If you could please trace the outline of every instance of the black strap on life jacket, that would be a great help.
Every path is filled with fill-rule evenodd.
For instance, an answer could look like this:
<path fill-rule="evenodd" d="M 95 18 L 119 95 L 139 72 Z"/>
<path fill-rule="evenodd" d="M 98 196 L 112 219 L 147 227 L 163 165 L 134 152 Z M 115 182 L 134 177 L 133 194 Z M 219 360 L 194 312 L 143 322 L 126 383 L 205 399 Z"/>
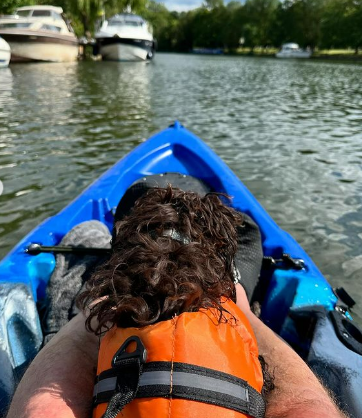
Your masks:
<path fill-rule="evenodd" d="M 147 357 L 147 352 L 141 340 L 136 336 L 131 336 L 122 345 L 113 358 L 111 371 L 114 377 L 112 394 L 108 398 L 107 402 L 109 402 L 103 418 L 115 418 L 122 410 L 125 406 L 135 398 L 139 387 L 139 382 L 143 367 Z M 125 350 L 133 343 L 136 343 L 136 349 L 130 353 Z"/>
<path fill-rule="evenodd" d="M 248 415 L 255 418 L 263 418 L 265 413 L 265 403 L 260 393 L 253 388 L 245 381 L 232 375 L 211 369 L 184 363 L 174 362 L 150 362 L 143 365 L 136 391 L 127 389 L 127 393 L 133 392 L 135 398 L 161 397 L 168 398 L 178 398 L 207 403 L 234 410 Z M 126 398 L 123 402 L 119 401 L 124 397 L 125 389 L 121 387 L 119 377 L 118 370 L 113 368 L 103 372 L 97 376 L 94 392 L 94 407 L 102 403 L 108 403 L 107 411 L 103 418 L 114 418 L 120 410 L 117 406 L 125 405 L 133 399 Z M 130 382 L 126 382 L 126 389 L 130 386 Z M 112 411 L 115 413 L 106 415 L 108 411 Z M 125 380 L 122 375 L 122 385 Z"/>

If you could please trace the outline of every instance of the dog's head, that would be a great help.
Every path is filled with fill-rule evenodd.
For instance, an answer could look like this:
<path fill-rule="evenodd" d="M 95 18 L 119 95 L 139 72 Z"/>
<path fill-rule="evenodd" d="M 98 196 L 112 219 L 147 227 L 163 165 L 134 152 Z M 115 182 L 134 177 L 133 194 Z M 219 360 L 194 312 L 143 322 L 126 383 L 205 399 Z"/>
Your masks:
<path fill-rule="evenodd" d="M 242 215 L 227 205 L 228 200 L 227 196 L 210 193 L 202 197 L 196 193 L 183 191 L 169 186 L 165 188 L 153 188 L 139 198 L 128 215 L 115 223 L 112 244 L 112 254 L 109 260 L 94 273 L 89 283 L 89 288 L 82 297 L 83 304 L 87 304 L 95 300 L 101 300 L 92 308 L 88 326 L 93 317 L 97 317 L 99 324 L 95 331 L 100 332 L 102 327 L 115 325 L 123 327 L 148 325 L 184 312 L 196 311 L 202 308 L 217 307 L 222 315 L 221 296 L 235 300 L 234 271 L 233 261 L 237 248 L 237 227 L 243 223 Z"/>

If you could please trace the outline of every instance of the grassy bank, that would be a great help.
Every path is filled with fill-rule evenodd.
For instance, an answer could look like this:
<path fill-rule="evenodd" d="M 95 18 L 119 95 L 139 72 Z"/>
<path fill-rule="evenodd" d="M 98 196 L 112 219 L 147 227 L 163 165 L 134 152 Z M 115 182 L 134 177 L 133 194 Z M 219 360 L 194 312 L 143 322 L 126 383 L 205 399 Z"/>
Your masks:
<path fill-rule="evenodd" d="M 362 49 L 357 55 L 353 49 L 331 49 L 329 50 L 315 50 L 311 58 L 314 59 L 325 59 L 358 60 L 362 60 Z M 235 51 L 229 53 L 233 55 L 248 56 L 274 57 L 278 49 L 274 48 L 264 48 L 258 47 L 253 49 L 249 48 L 240 48 Z"/>

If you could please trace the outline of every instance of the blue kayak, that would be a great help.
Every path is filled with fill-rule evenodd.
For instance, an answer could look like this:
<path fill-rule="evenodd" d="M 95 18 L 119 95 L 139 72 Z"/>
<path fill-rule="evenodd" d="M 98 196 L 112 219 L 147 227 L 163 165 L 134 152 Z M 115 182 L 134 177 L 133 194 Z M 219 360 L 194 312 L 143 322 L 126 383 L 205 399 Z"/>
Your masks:
<path fill-rule="evenodd" d="M 362 417 L 362 403 L 360 393 L 362 385 L 362 333 L 353 322 L 348 310 L 354 302 L 343 289 L 334 290 L 307 254 L 295 240 L 278 226 L 243 184 L 224 162 L 203 142 L 177 122 L 171 126 L 140 145 L 114 165 L 58 214 L 46 220 L 26 236 L 0 263 L 0 377 L 0 411 L 4 410 L 11 397 L 18 379 L 41 347 L 43 338 L 36 302 L 44 298 L 48 281 L 55 267 L 55 256 L 51 253 L 41 253 L 35 256 L 26 252 L 30 245 L 56 246 L 71 229 L 84 221 L 98 220 L 112 230 L 114 210 L 127 189 L 137 180 L 150 175 L 168 173 L 180 173 L 198 178 L 208 185 L 211 190 L 228 194 L 233 197 L 232 204 L 236 209 L 249 215 L 258 225 L 261 230 L 265 260 L 260 278 L 261 289 L 260 316 L 265 323 L 289 343 L 333 392 L 341 407 L 350 413 L 351 417 Z"/>

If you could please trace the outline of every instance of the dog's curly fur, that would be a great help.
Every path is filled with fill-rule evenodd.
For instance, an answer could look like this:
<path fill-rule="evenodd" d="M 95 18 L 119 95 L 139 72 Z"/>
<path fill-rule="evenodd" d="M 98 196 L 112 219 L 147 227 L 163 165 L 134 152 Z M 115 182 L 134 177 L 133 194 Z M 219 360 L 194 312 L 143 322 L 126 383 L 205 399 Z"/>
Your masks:
<path fill-rule="evenodd" d="M 229 197 L 223 195 L 211 193 L 201 197 L 197 193 L 181 191 L 170 186 L 165 189 L 158 188 L 152 189 L 137 200 L 130 214 L 115 224 L 113 233 L 112 254 L 109 260 L 94 273 L 89 282 L 87 291 L 81 295 L 80 303 L 84 307 L 89 306 L 92 301 L 100 300 L 93 307 L 87 320 L 87 328 L 98 334 L 114 325 L 122 327 L 140 327 L 170 318 L 183 312 L 191 312 L 210 307 L 217 308 L 220 314 L 219 321 L 223 319 L 223 310 L 220 300 L 223 296 L 235 301 L 235 287 L 233 273 L 234 266 L 233 262 L 237 247 L 237 227 L 243 224 L 243 215 L 225 204 Z M 186 238 L 190 243 L 184 244 L 166 235 L 165 231 L 172 229 Z M 92 326 L 92 318 L 97 318 L 97 327 Z"/>

